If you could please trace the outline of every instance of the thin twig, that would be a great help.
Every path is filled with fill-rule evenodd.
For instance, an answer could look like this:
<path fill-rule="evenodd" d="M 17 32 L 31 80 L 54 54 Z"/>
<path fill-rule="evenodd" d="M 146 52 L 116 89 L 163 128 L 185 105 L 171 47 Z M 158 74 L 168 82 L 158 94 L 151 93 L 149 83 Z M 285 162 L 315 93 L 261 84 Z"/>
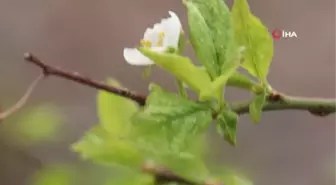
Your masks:
<path fill-rule="evenodd" d="M 105 83 L 97 81 L 81 75 L 78 72 L 68 71 L 48 65 L 43 62 L 37 57 L 31 54 L 32 53 L 27 53 L 25 54 L 24 55 L 24 59 L 29 62 L 36 65 L 41 68 L 46 76 L 51 75 L 57 76 L 60 77 L 77 82 L 81 84 L 89 86 L 97 89 L 104 90 L 111 93 L 116 94 L 129 99 L 133 100 L 139 104 L 140 105 L 144 105 L 146 100 L 146 96 L 144 96 L 126 89 L 111 86 Z"/>
<path fill-rule="evenodd" d="M 223 185 L 222 183 L 211 180 L 207 181 L 199 182 L 192 181 L 180 176 L 181 175 L 176 174 L 168 169 L 161 167 L 155 165 L 151 163 L 147 163 L 142 167 L 143 172 L 153 175 L 155 178 L 156 184 L 165 184 L 171 182 L 188 185 Z"/>
<path fill-rule="evenodd" d="M 44 74 L 42 74 L 36 78 L 28 88 L 24 95 L 23 95 L 19 101 L 7 110 L 4 112 L 0 112 L 0 121 L 1 121 L 6 118 L 10 116 L 19 110 L 24 106 L 31 95 L 33 91 L 41 80 L 44 78 Z"/>
<path fill-rule="evenodd" d="M 336 102 L 335 99 L 323 99 L 309 98 L 297 97 L 289 96 L 277 93 L 270 96 L 265 105 L 263 109 L 264 111 L 287 110 L 303 110 L 307 111 L 316 116 L 326 116 L 335 113 Z M 76 72 L 67 71 L 62 69 L 51 66 L 44 63 L 39 59 L 35 56 L 29 53 L 25 53 L 25 60 L 31 63 L 36 65 L 42 69 L 45 75 L 52 75 L 60 77 L 80 83 L 100 90 L 104 90 L 111 93 L 116 94 L 121 96 L 135 101 L 141 106 L 145 104 L 147 96 L 142 95 L 128 90 L 115 87 L 109 85 L 83 76 Z M 244 102 L 246 103 L 233 104 L 232 109 L 240 115 L 244 114 L 249 113 L 249 106 L 250 102 Z"/>

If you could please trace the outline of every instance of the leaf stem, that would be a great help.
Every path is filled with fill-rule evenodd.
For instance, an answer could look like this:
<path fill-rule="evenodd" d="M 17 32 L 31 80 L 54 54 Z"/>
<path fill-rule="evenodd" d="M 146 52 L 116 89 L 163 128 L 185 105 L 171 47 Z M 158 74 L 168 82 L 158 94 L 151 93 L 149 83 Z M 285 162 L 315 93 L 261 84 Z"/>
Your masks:
<path fill-rule="evenodd" d="M 187 98 L 188 98 L 188 95 L 182 81 L 181 81 L 177 79 L 176 80 L 176 81 L 179 93 L 182 97 Z"/>
<path fill-rule="evenodd" d="M 219 99 L 218 98 L 220 109 L 224 106 L 224 88 L 221 88 L 219 92 L 218 93 L 218 97 Z"/>

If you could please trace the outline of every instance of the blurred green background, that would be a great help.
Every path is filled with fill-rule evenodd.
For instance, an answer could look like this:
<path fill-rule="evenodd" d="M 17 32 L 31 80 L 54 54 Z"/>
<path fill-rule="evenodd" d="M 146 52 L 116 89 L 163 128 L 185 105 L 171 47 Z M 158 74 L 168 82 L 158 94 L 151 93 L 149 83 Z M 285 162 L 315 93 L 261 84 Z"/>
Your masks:
<path fill-rule="evenodd" d="M 137 45 L 145 29 L 167 15 L 169 9 L 175 11 L 186 25 L 186 14 L 180 0 L 161 1 L 153 0 L 126 0 L 122 1 L 110 0 L 80 1 L 70 0 L 0 0 L 0 106 L 4 108 L 9 106 L 21 96 L 29 84 L 40 72 L 38 68 L 23 62 L 23 52 L 31 51 L 49 64 L 77 71 L 96 79 L 102 80 L 112 76 L 131 89 L 146 93 L 149 82 L 154 81 L 169 89 L 174 89 L 174 82 L 169 75 L 159 70 L 155 70 L 151 78 L 146 80 L 141 79 L 142 70 L 125 64 L 122 54 L 122 48 Z M 63 164 L 75 166 L 65 167 L 72 172 L 77 171 L 86 179 L 96 179 L 107 170 L 93 168 L 90 164 L 79 161 L 77 155 L 69 150 L 70 144 L 76 141 L 97 121 L 96 108 L 96 90 L 58 78 L 51 77 L 38 86 L 27 106 L 15 116 L 0 125 L 0 184 L 22 185 L 28 183 L 35 172 L 50 165 L 57 164 L 50 169 L 61 179 L 67 179 Z M 241 117 L 238 132 L 238 145 L 234 149 L 214 133 L 210 145 L 212 160 L 241 171 L 250 177 L 257 185 L 281 185 L 285 184 L 308 185 L 335 185 L 335 117 L 320 118 L 312 116 L 305 112 L 293 111 L 264 113 L 260 126 L 253 125 L 247 116 Z M 270 73 L 270 82 L 276 90 L 293 95 L 329 97 L 335 97 L 335 1 L 331 0 L 317 1 L 285 0 L 283 1 L 250 1 L 251 10 L 272 30 L 276 28 L 294 31 L 299 35 L 297 39 L 275 41 L 275 54 Z M 248 94 L 230 88 L 227 97 L 232 100 L 247 98 Z M 188 55 L 194 56 L 189 48 Z M 59 175 L 57 169 L 62 169 Z"/>

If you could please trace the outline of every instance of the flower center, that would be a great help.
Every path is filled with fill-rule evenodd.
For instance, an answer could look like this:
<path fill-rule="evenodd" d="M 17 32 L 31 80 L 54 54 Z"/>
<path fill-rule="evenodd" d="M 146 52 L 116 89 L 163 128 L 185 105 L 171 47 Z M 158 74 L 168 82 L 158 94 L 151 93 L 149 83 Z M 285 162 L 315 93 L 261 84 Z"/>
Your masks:
<path fill-rule="evenodd" d="M 165 37 L 165 32 L 160 32 L 158 35 L 158 40 L 156 44 L 158 47 L 162 47 L 163 46 L 163 42 Z M 146 40 L 141 40 L 140 43 L 143 47 L 148 48 L 152 47 L 153 44 L 152 41 Z"/>
<path fill-rule="evenodd" d="M 160 31 L 158 40 L 157 44 L 160 48 L 161 47 L 163 46 L 163 42 L 165 35 L 165 33 L 163 32 L 161 32 Z"/>
<path fill-rule="evenodd" d="M 152 42 L 147 40 L 141 40 L 140 43 L 142 46 L 146 48 L 150 48 L 152 46 Z"/>

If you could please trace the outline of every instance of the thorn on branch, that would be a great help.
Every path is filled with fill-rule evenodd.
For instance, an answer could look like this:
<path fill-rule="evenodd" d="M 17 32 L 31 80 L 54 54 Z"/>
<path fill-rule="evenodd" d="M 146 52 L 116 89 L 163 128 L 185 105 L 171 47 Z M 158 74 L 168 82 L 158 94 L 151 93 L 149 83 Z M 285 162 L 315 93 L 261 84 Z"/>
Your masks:
<path fill-rule="evenodd" d="M 275 92 L 270 93 L 267 98 L 268 101 L 273 103 L 282 101 L 283 100 L 283 96 L 279 93 L 274 91 Z"/>

